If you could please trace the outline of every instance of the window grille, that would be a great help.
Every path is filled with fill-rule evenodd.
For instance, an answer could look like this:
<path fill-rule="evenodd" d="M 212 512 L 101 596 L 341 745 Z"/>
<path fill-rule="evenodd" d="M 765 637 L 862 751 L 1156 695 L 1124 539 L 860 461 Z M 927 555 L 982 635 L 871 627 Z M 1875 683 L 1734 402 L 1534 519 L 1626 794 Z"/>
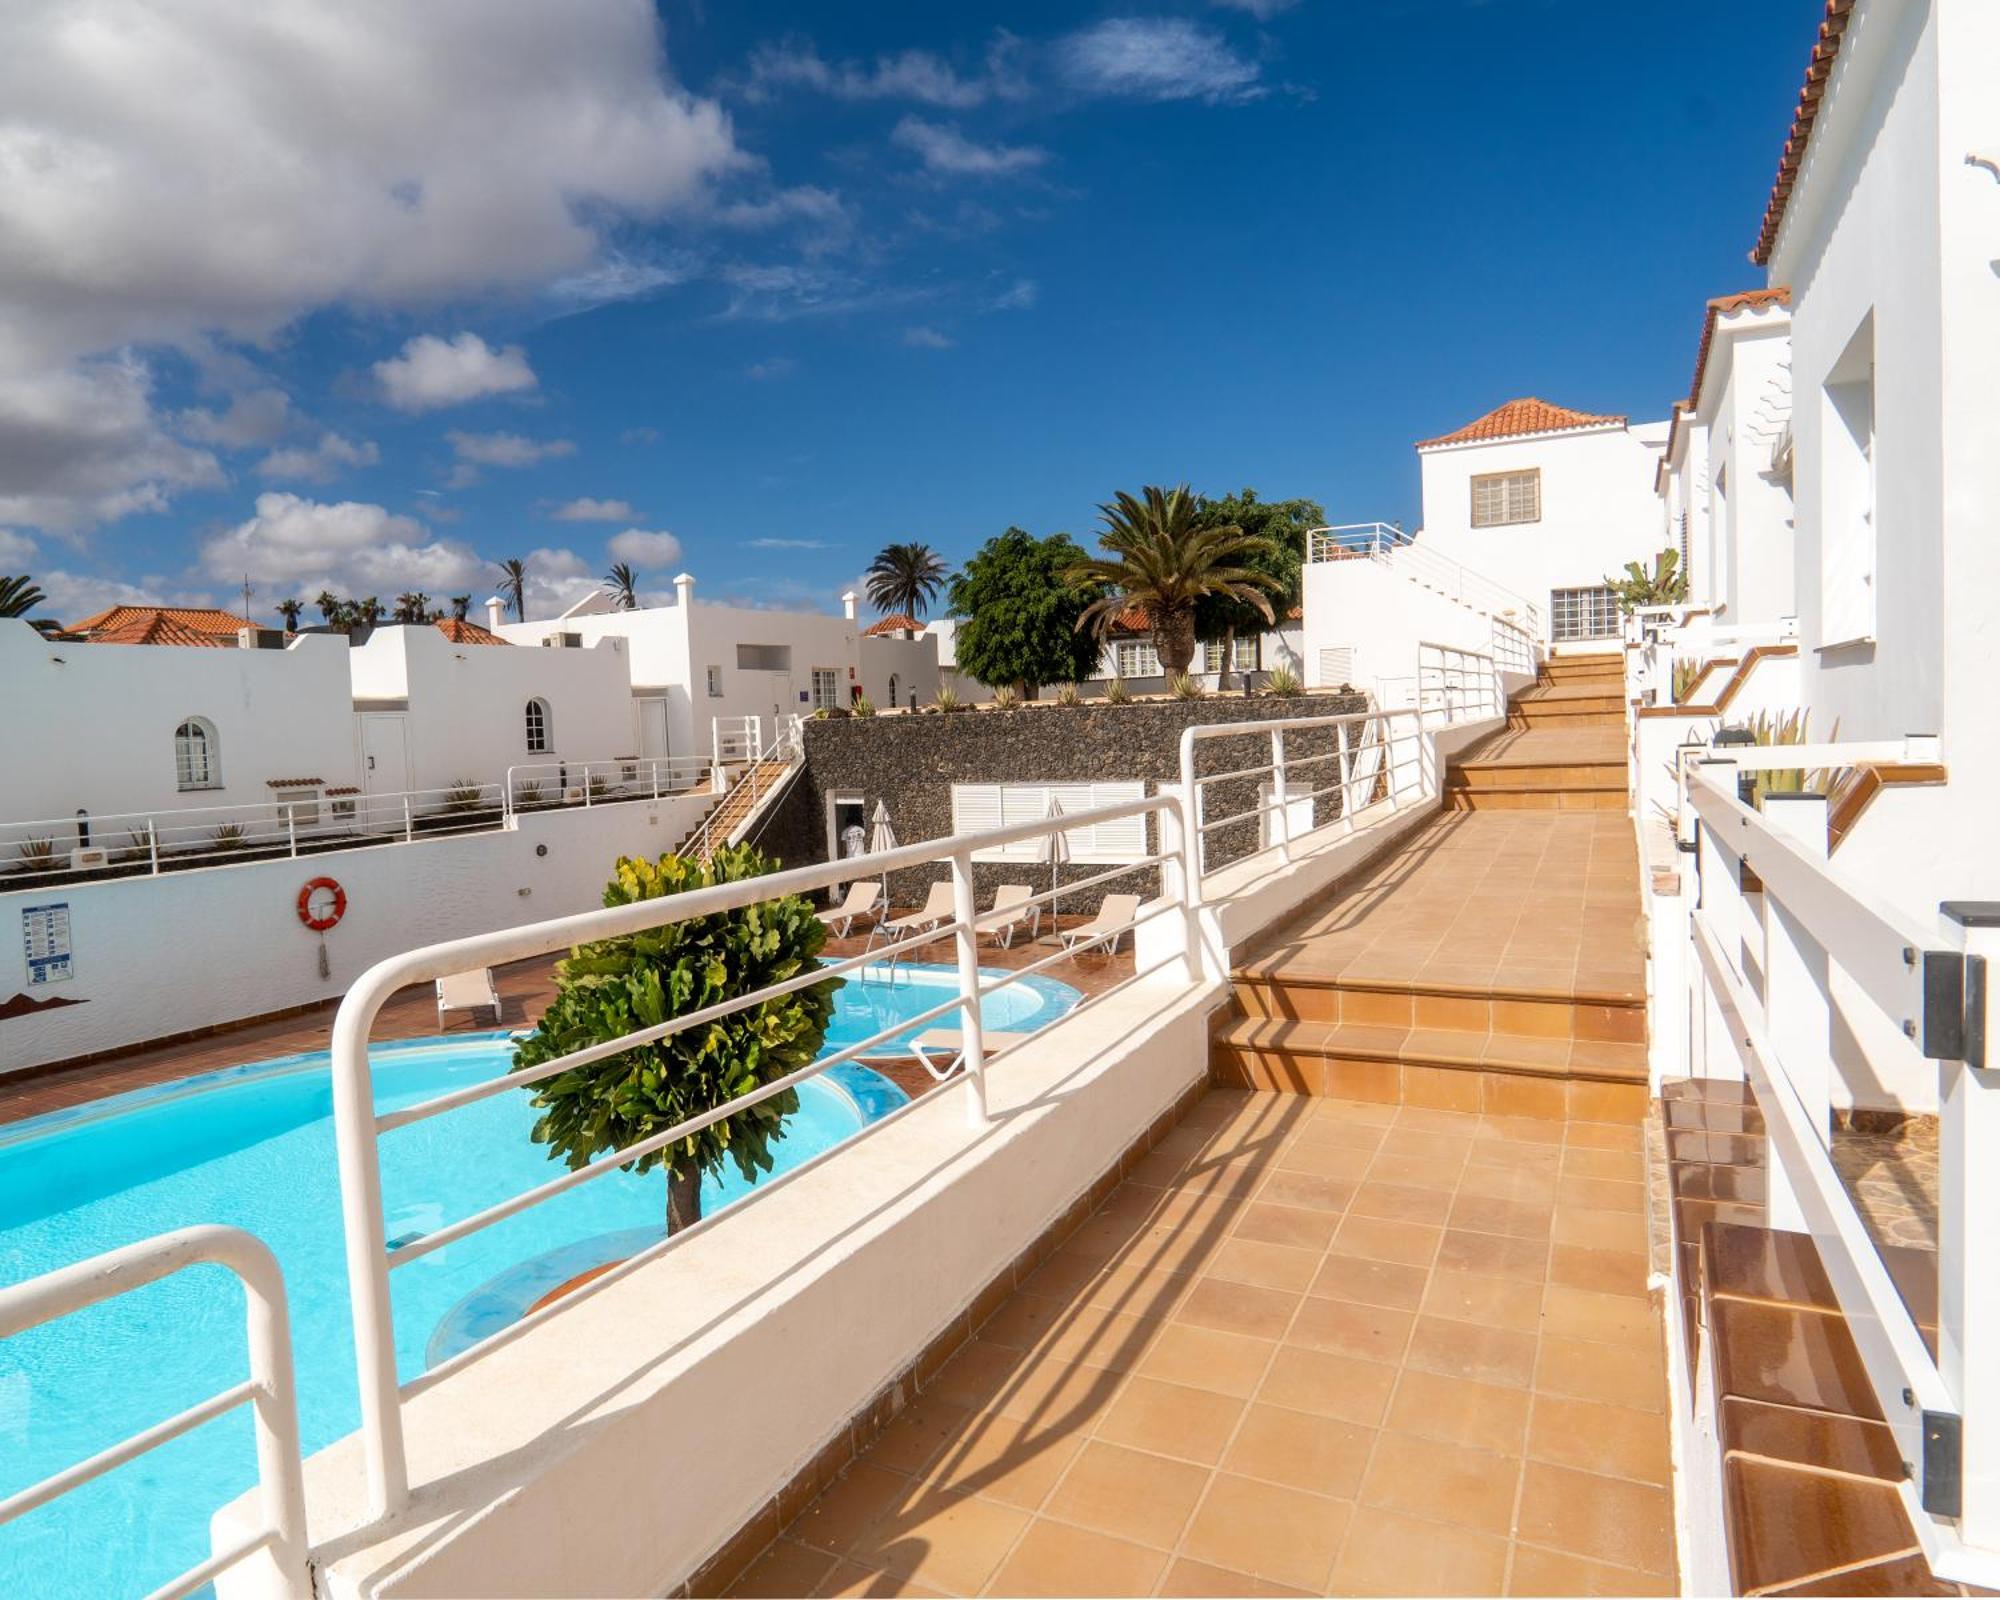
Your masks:
<path fill-rule="evenodd" d="M 1474 528 L 1536 522 L 1540 519 L 1540 479 L 1539 468 L 1507 473 L 1475 475 L 1471 480 L 1471 521 Z"/>

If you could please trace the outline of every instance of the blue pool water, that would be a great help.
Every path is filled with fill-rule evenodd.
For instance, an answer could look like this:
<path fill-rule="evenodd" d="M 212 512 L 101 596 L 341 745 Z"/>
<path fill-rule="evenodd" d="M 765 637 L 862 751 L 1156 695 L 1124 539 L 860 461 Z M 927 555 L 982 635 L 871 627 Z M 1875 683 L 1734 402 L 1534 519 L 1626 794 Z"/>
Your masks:
<path fill-rule="evenodd" d="M 10 1283 L 155 1233 L 203 1221 L 235 1224 L 265 1240 L 283 1265 L 291 1308 L 302 1436 L 309 1452 L 355 1429 L 358 1415 L 326 1056 L 319 1054 L 236 1068 L 0 1129 L 0 1283 Z M 242 1291 L 222 1268 L 202 1267 L 0 1343 L 0 1496 L 13 1492 L 245 1377 Z M 249 1413 L 242 1408 L 0 1530 L 0 1597 L 139 1594 L 206 1556 L 208 1516 L 255 1479 Z M 399 1366 L 406 1379 L 465 1341 L 466 1332 L 542 1274 L 622 1254 L 656 1236 L 664 1213 L 664 1177 L 602 1177 L 397 1270 L 392 1279 Z M 517 1091 L 385 1134 L 381 1154 L 387 1235 L 433 1230 L 559 1173 L 529 1134 L 535 1112 Z M 505 1071 L 512 1053 L 505 1033 L 373 1048 L 376 1108 L 384 1112 Z M 867 1069 L 842 1065 L 803 1085 L 777 1161 L 781 1171 L 833 1146 L 902 1102 L 900 1091 Z M 857 1042 L 948 997 L 956 979 L 949 968 L 900 967 L 891 980 L 872 970 L 840 991 L 826 1050 Z M 1026 1030 L 1052 1022 L 1079 998 L 1067 986 L 1035 978 L 988 996 L 981 1017 L 988 1028 Z M 731 1169 L 704 1188 L 706 1211 L 743 1197 L 749 1186 Z"/>

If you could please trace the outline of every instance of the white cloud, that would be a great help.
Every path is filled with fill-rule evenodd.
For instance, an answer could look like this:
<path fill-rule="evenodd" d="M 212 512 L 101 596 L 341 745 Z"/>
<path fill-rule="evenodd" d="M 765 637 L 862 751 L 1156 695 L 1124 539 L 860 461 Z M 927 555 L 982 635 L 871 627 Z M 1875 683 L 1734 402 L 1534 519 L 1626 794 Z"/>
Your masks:
<path fill-rule="evenodd" d="M 939 330 L 928 326 L 914 326 L 905 329 L 901 340 L 905 345 L 913 348 L 940 350 L 952 348 L 954 341 Z"/>
<path fill-rule="evenodd" d="M 748 548 L 780 550 L 818 550 L 830 547 L 826 541 L 811 539 L 765 537 L 747 541 Z"/>
<path fill-rule="evenodd" d="M 1056 45 L 1060 71 L 1070 86 L 1086 92 L 1159 101 L 1197 99 L 1214 102 L 1240 101 L 1261 96 L 1258 65 L 1238 55 L 1221 34 L 1183 18 L 1127 18 L 1113 18 L 1067 36 Z"/>
<path fill-rule="evenodd" d="M 217 595 L 159 575 L 142 575 L 136 582 L 58 569 L 34 574 L 34 580 L 47 596 L 46 604 L 37 608 L 37 614 L 73 623 L 114 605 L 216 606 Z M 240 595 L 231 597 L 231 605 L 240 604 Z"/>
<path fill-rule="evenodd" d="M 776 356 L 749 365 L 745 369 L 745 375 L 753 381 L 764 382 L 788 376 L 797 369 L 797 363 L 790 357 Z"/>
<path fill-rule="evenodd" d="M 0 563 L 15 572 L 34 557 L 37 548 L 33 540 L 10 529 L 0 527 Z"/>
<path fill-rule="evenodd" d="M 637 513 L 629 503 L 621 499 L 599 499 L 588 497 L 581 497 L 569 501 L 556 508 L 551 514 L 556 521 L 628 521 L 636 517 Z"/>
<path fill-rule="evenodd" d="M 826 61 L 809 40 L 791 39 L 753 51 L 744 96 L 754 101 L 770 100 L 782 89 L 805 89 L 848 101 L 906 100 L 952 109 L 969 109 L 994 100 L 1021 99 L 1029 90 L 1019 68 L 1022 49 L 1020 42 L 1003 30 L 989 43 L 981 69 L 965 75 L 936 53 L 916 48 L 879 56 L 871 63 Z"/>
<path fill-rule="evenodd" d="M 194 442 L 234 449 L 271 444 L 284 435 L 292 421 L 289 396 L 276 388 L 260 388 L 233 396 L 227 411 L 219 414 L 209 409 L 192 409 L 181 412 L 174 421 L 178 431 Z"/>
<path fill-rule="evenodd" d="M 1214 5 L 1240 10 L 1261 21 L 1267 21 L 1293 8 L 1299 0 L 1211 0 Z"/>
<path fill-rule="evenodd" d="M 531 618 L 557 615 L 590 591 L 603 586 L 591 566 L 579 555 L 568 548 L 543 548 L 532 549 L 525 559 L 527 570 L 526 594 L 527 610 Z"/>
<path fill-rule="evenodd" d="M 837 192 L 816 186 L 807 185 L 775 191 L 759 199 L 740 199 L 718 206 L 714 214 L 716 220 L 728 226 L 750 229 L 769 227 L 796 220 L 838 224 L 847 220 L 847 208 Z"/>
<path fill-rule="evenodd" d="M 5 365 L 7 331 L 0 326 L 0 521 L 69 534 L 134 512 L 164 510 L 176 491 L 222 484 L 223 472 L 213 453 L 184 444 L 164 431 L 151 403 L 152 372 L 145 362 L 131 355 L 16 371 Z"/>
<path fill-rule="evenodd" d="M 435 594 L 461 591 L 489 577 L 491 565 L 460 542 L 435 538 L 418 519 L 391 512 L 381 505 L 351 501 L 325 503 L 274 490 L 257 496 L 254 516 L 202 543 L 202 565 L 218 578 L 236 581 L 246 575 L 255 584 L 309 594 L 323 587 L 354 594 L 391 594 L 406 589 L 422 589 Z"/>
<path fill-rule="evenodd" d="M 545 460 L 566 457 L 575 453 L 574 442 L 564 439 L 540 441 L 517 434 L 502 432 L 480 435 L 452 429 L 446 434 L 458 461 L 479 465 L 513 468 L 532 466 Z"/>
<path fill-rule="evenodd" d="M 893 142 L 918 154 L 926 170 L 940 175 L 990 177 L 1012 175 L 1031 170 L 1048 161 L 1049 151 L 1038 147 L 981 144 L 968 138 L 954 126 L 929 122 L 914 116 L 905 116 L 891 134 Z"/>
<path fill-rule="evenodd" d="M 678 563 L 682 555 L 682 543 L 671 533 L 628 528 L 610 539 L 606 547 L 614 558 L 643 570 L 658 570 Z"/>
<path fill-rule="evenodd" d="M 216 0 L 101 0 L 81 10 L 63 0 L 17 0 L 0 11 L 0 337 L 0 506 L 39 526 L 74 528 L 136 508 L 158 509 L 179 489 L 216 480 L 213 459 L 175 439 L 144 398 L 116 412 L 74 404 L 76 392 L 107 383 L 80 362 L 160 345 L 195 353 L 224 341 L 264 341 L 321 306 L 396 309 L 491 292 L 534 291 L 598 267 L 622 224 L 701 211 L 715 180 L 745 166 L 720 105 L 682 91 L 667 74 L 661 23 L 650 0 L 613 0 L 574 9 L 520 0 L 324 0 L 277 9 Z M 227 415 L 191 424 L 235 431 Z"/>
<path fill-rule="evenodd" d="M 343 471 L 375 465 L 379 460 L 379 449 L 373 441 L 356 442 L 328 430 L 311 446 L 287 446 L 271 451 L 257 464 L 256 471 L 263 478 L 277 480 L 284 479 L 323 483 L 329 481 Z"/>
<path fill-rule="evenodd" d="M 989 303 L 989 309 L 997 311 L 1028 310 L 1038 302 L 1040 288 L 1034 279 L 1020 278 L 998 295 Z"/>
<path fill-rule="evenodd" d="M 376 362 L 372 369 L 389 405 L 413 413 L 494 395 L 516 393 L 535 388 L 538 381 L 519 345 L 495 350 L 476 334 L 464 332 L 449 341 L 427 333 L 408 340 L 399 356 Z"/>

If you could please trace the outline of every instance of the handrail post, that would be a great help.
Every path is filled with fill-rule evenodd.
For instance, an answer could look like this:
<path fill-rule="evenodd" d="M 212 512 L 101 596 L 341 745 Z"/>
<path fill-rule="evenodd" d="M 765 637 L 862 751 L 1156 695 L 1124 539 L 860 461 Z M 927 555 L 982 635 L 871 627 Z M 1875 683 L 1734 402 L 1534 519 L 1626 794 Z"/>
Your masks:
<path fill-rule="evenodd" d="M 409 793 L 405 792 L 402 798 L 402 805 L 404 821 L 405 842 L 412 842 L 414 837 L 413 814 Z"/>
<path fill-rule="evenodd" d="M 1276 728 L 1270 733 L 1273 800 L 1276 809 L 1271 812 L 1273 841 L 1284 851 L 1286 859 L 1290 859 L 1291 832 L 1289 814 L 1286 808 L 1287 790 L 1283 728 Z"/>
<path fill-rule="evenodd" d="M 303 1454 L 296 1402 L 296 1385 L 287 1299 L 280 1266 L 260 1240 L 256 1251 L 233 1263 L 245 1289 L 250 1372 L 257 1388 L 252 1407 L 261 1506 L 272 1533 L 269 1553 L 287 1593 L 308 1596 L 312 1593 L 303 1480 Z"/>
<path fill-rule="evenodd" d="M 147 823 L 147 832 L 151 871 L 152 875 L 158 875 L 161 870 L 157 824 L 156 819 L 149 817 Z"/>
<path fill-rule="evenodd" d="M 592 792 L 590 764 L 587 760 L 582 765 L 582 772 L 585 810 L 592 806 Z"/>
<path fill-rule="evenodd" d="M 2000 1164 L 1993 1159 L 2000 1142 L 2000 1012 L 1993 988 L 2000 977 L 2000 909 L 1989 903 L 1946 904 L 1943 920 L 1957 924 L 1964 942 L 1964 1037 L 1961 1060 L 1939 1062 L 1939 1367 L 1948 1391 L 1956 1399 L 1961 1417 L 1961 1502 L 1959 1532 L 1967 1544 L 1990 1547 L 2000 1543 L 2000 1375 L 1990 1357 L 2000 1333 L 2000 1275 L 1992 1272 L 1989 1227 L 2000 1192 Z"/>
<path fill-rule="evenodd" d="M 1778 1059 L 1770 1066 L 1786 1079 L 1803 1106 L 1822 1149 L 1831 1141 L 1831 1009 L 1827 953 L 1806 927 L 1768 889 L 1759 897 L 1765 984 L 1765 1026 Z M 1769 794 L 1762 812 L 1767 825 L 1819 861 L 1827 854 L 1827 800 L 1822 794 Z M 1770 1226 L 1796 1232 L 1810 1232 L 1806 1217 L 1781 1161 L 1767 1162 L 1767 1210 Z"/>
<path fill-rule="evenodd" d="M 381 999 L 365 989 L 365 978 L 345 999 L 336 1015 L 330 1047 L 337 1160 L 357 1369 L 369 1511 L 376 1519 L 393 1513 L 407 1500 L 408 1486 L 387 1257 L 378 1142 L 367 1041 Z"/>
<path fill-rule="evenodd" d="M 990 1122 L 980 999 L 980 973 L 978 964 L 975 885 L 969 851 L 961 850 L 950 856 L 953 891 L 958 984 L 963 1003 L 961 1015 L 961 1062 L 969 1082 L 971 1121 L 976 1128 Z"/>
<path fill-rule="evenodd" d="M 292 802 L 287 802 L 285 807 L 289 849 L 289 853 L 292 858 L 296 858 L 298 853 L 295 806 Z"/>

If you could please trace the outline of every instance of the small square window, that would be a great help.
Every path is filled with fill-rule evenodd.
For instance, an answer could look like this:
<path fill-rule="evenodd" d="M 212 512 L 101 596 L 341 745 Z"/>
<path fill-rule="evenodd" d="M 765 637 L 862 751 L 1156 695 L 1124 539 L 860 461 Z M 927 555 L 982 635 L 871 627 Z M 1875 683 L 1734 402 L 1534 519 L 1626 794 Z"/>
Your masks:
<path fill-rule="evenodd" d="M 1471 523 L 1474 528 L 1538 522 L 1540 518 L 1539 468 L 1516 472 L 1476 475 L 1471 478 Z"/>

